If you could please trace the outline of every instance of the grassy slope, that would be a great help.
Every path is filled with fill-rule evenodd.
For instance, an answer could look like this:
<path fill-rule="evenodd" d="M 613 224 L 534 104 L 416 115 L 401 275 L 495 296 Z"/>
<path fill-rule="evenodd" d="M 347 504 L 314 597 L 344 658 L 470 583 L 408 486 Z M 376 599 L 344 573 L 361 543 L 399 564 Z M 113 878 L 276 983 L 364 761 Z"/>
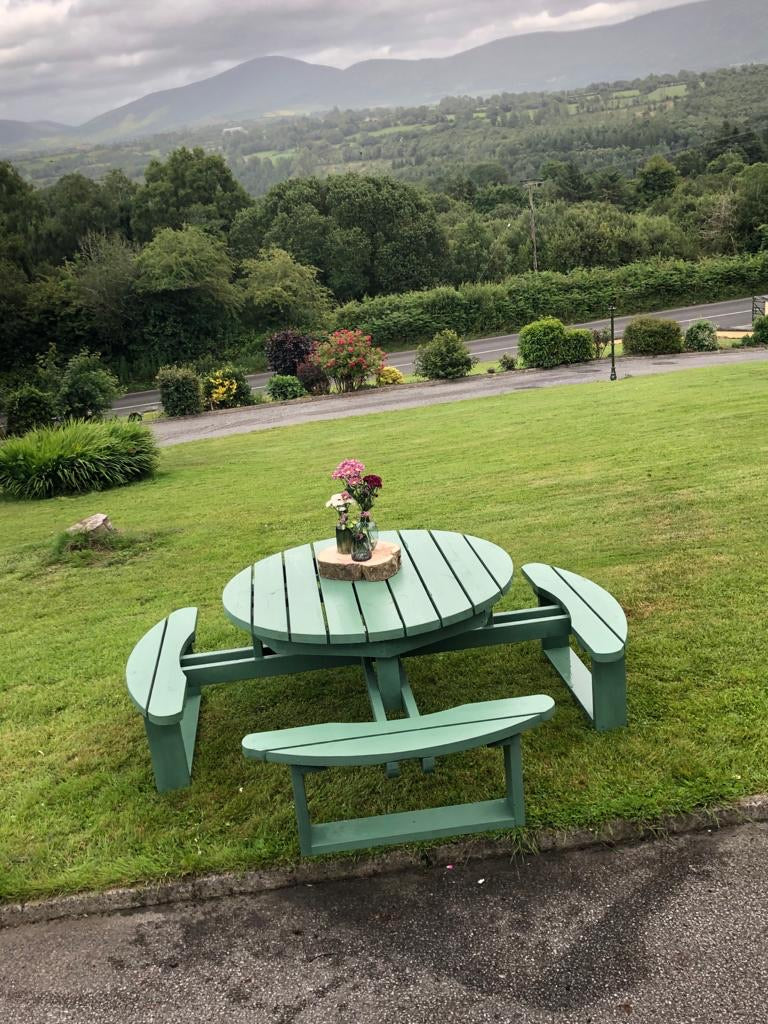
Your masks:
<path fill-rule="evenodd" d="M 210 690 L 204 697 L 194 783 L 189 790 L 159 797 L 153 790 L 142 724 L 126 695 L 121 671 L 134 641 L 169 609 L 191 603 L 201 607 L 198 649 L 244 643 L 245 637 L 226 624 L 219 604 L 223 584 L 250 559 L 329 533 L 327 473 L 341 456 L 358 455 L 386 479 L 377 519 L 386 527 L 432 527 L 471 531 L 505 546 L 517 561 L 546 560 L 572 568 L 604 584 L 626 607 L 630 623 L 629 679 L 631 728 L 598 736 L 584 722 L 532 644 L 417 660 L 411 667 L 413 686 L 423 712 L 474 699 L 545 691 L 559 699 L 555 719 L 524 739 L 530 826 L 590 825 L 615 815 L 644 819 L 768 787 L 768 640 L 763 625 L 768 558 L 767 367 L 760 364 L 531 392 L 191 444 L 167 450 L 156 481 L 97 496 L 20 505 L 0 502 L 0 822 L 0 893 L 6 898 L 175 874 L 283 862 L 297 856 L 288 773 L 278 766 L 246 764 L 238 745 L 245 731 L 305 722 L 368 716 L 364 687 L 354 669 Z M 408 765 L 401 780 L 388 782 L 380 769 L 325 773 L 310 782 L 319 818 L 494 795 L 502 782 L 499 753 L 483 750 L 446 759 L 431 778 Z M 45 549 L 62 526 L 99 509 L 128 531 L 165 530 L 154 547 L 111 567 L 45 567 Z M 528 588 L 518 579 L 503 606 L 530 604 Z"/>

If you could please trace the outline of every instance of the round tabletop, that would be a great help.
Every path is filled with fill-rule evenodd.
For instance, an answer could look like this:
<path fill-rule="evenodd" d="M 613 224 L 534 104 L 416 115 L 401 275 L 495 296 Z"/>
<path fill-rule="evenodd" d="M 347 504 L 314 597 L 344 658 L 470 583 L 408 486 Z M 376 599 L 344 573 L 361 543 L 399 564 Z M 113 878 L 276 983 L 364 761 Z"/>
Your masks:
<path fill-rule="evenodd" d="M 507 552 L 489 541 L 459 533 L 435 530 L 381 531 L 381 539 L 400 544 L 402 564 L 399 572 L 384 582 L 345 582 L 319 577 L 314 553 L 336 543 L 331 539 L 297 547 L 269 556 L 244 569 L 226 585 L 223 595 L 224 612 L 233 623 L 251 633 L 255 639 L 293 645 L 365 645 L 435 632 L 488 611 L 510 587 L 514 566 Z"/>

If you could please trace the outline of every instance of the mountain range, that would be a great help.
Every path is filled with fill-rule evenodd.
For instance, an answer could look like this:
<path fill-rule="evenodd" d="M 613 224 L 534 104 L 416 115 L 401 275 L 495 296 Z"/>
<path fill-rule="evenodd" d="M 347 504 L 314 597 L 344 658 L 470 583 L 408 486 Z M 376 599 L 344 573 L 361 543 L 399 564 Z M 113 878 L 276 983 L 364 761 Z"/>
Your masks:
<path fill-rule="evenodd" d="M 268 115 L 316 112 L 337 107 L 347 108 L 431 104 L 448 95 L 487 95 L 499 92 L 554 91 L 683 70 L 698 71 L 749 63 L 768 63 L 768 2 L 764 0 L 706 0 L 648 14 L 615 25 L 567 32 L 543 32 L 507 37 L 448 57 L 413 60 L 386 59 L 363 61 L 344 70 L 279 56 L 257 57 L 215 76 L 178 88 L 155 92 L 98 116 L 76 128 L 45 122 L 0 121 L 0 148 L 18 149 L 68 141 L 75 143 L 116 141 L 203 125 L 257 119 Z"/>

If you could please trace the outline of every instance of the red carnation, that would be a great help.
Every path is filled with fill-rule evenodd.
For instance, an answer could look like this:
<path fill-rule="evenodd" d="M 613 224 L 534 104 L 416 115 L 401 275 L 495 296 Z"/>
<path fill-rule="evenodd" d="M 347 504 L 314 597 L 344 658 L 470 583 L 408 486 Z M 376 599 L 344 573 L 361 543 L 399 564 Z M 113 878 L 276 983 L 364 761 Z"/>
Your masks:
<path fill-rule="evenodd" d="M 382 480 L 379 476 L 371 474 L 364 476 L 363 479 L 364 483 L 368 485 L 372 489 L 381 489 L 383 485 Z"/>

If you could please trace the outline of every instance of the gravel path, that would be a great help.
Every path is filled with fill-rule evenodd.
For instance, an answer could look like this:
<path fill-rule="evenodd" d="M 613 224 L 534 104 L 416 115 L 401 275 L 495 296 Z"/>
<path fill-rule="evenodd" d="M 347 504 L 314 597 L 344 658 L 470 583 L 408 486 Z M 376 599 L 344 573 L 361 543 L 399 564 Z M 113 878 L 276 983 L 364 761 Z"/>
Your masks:
<path fill-rule="evenodd" d="M 470 377 L 450 382 L 430 382 L 371 390 L 350 395 L 330 396 L 209 413 L 196 417 L 154 421 L 151 425 L 160 445 L 165 446 L 191 441 L 262 430 L 294 424 L 333 419 L 467 400 L 529 389 L 608 380 L 609 364 L 605 360 L 545 371 L 531 370 Z M 626 357 L 617 361 L 619 379 L 679 371 L 691 368 L 768 360 L 768 348 L 726 350 L 713 353 L 690 353 L 652 358 Z"/>

